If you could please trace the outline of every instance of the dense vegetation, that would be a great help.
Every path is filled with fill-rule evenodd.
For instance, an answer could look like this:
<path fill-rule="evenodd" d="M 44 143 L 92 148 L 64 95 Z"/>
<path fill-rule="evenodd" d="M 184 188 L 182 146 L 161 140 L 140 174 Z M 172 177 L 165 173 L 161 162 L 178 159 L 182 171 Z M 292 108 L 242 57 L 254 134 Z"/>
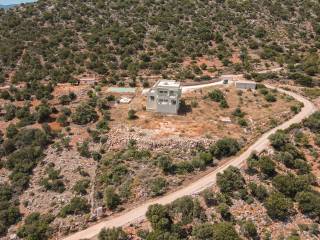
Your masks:
<path fill-rule="evenodd" d="M 11 81 L 32 83 L 28 88 L 18 91 L 20 98 L 29 98 L 32 89 L 36 89 L 36 97 L 50 96 L 50 86 L 39 82 L 40 79 L 51 83 L 66 82 L 75 82 L 74 76 L 90 71 L 103 75 L 109 83 L 123 84 L 129 75 L 131 85 L 135 85 L 137 76 L 144 72 L 172 74 L 181 79 L 203 76 L 199 79 L 207 79 L 203 74 L 203 70 L 217 71 L 213 68 L 208 70 L 205 64 L 200 66 L 194 65 L 187 68 L 179 68 L 186 57 L 196 58 L 205 55 L 213 56 L 221 60 L 224 65 L 236 71 L 254 71 L 255 65 L 261 62 L 276 62 L 281 65 L 286 64 L 289 70 L 288 77 L 307 86 L 312 86 L 319 71 L 320 60 L 317 52 L 320 47 L 319 31 L 320 6 L 317 1 L 304 0 L 284 1 L 236 1 L 232 0 L 220 1 L 174 1 L 139 1 L 135 0 L 117 1 L 46 1 L 40 0 L 35 4 L 6 11 L 0 10 L 1 39 L 0 50 L 0 81 L 5 81 L 11 68 L 19 68 Z M 257 74 L 253 72 L 250 76 L 258 80 L 277 77 L 271 74 Z M 231 58 L 236 49 L 240 54 L 240 63 L 232 63 Z M 250 51 L 258 53 L 259 59 L 251 59 Z M 171 72 L 178 67 L 178 71 Z"/>

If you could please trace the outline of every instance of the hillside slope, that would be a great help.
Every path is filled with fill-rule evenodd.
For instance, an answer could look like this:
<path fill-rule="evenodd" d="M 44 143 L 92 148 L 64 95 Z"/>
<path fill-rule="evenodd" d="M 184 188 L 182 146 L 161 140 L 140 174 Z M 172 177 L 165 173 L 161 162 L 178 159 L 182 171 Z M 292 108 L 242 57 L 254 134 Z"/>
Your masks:
<path fill-rule="evenodd" d="M 181 79 L 189 78 L 193 79 L 197 76 L 210 75 L 220 69 L 231 71 L 251 71 L 274 64 L 289 64 L 291 71 L 304 71 L 312 77 L 319 73 L 319 57 L 317 53 L 320 43 L 320 5 L 318 1 L 302 0 L 284 1 L 280 0 L 270 1 L 265 0 L 235 1 L 230 0 L 208 1 L 177 0 L 163 1 L 127 0 L 123 1 L 89 1 L 71 0 L 65 1 L 41 0 L 34 4 L 0 12 L 0 67 L 3 81 L 14 68 L 19 69 L 12 79 L 16 82 L 47 79 L 56 82 L 68 82 L 80 73 L 88 71 L 103 75 L 110 83 L 122 83 L 130 76 L 131 84 L 135 84 L 135 77 L 147 74 L 162 74 Z M 298 74 L 290 77 L 311 82 L 305 79 Z M 302 63 L 302 67 L 295 66 L 296 63 Z M 198 61 L 190 62 L 190 58 Z"/>

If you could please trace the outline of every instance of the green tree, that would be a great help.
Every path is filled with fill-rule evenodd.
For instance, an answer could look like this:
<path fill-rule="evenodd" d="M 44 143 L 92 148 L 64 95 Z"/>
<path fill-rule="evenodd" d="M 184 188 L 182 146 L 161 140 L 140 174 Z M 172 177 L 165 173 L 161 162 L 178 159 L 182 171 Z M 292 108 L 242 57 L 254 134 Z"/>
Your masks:
<path fill-rule="evenodd" d="M 87 124 L 91 122 L 96 122 L 98 118 L 98 114 L 97 113 L 93 107 L 86 103 L 83 103 L 78 106 L 75 111 L 71 116 L 73 122 L 79 125 L 83 125 Z"/>
<path fill-rule="evenodd" d="M 293 205 L 292 201 L 288 198 L 286 198 L 283 194 L 276 192 L 274 192 L 270 194 L 270 195 L 266 200 L 265 205 L 268 214 L 272 219 L 285 220 L 292 214 Z"/>
<path fill-rule="evenodd" d="M 152 179 L 148 184 L 150 188 L 151 192 L 151 196 L 158 196 L 164 194 L 166 190 L 167 183 L 165 179 L 161 177 L 157 177 L 157 178 Z"/>
<path fill-rule="evenodd" d="M 245 184 L 244 178 L 243 178 L 239 169 L 235 167 L 231 166 L 222 173 L 218 173 L 217 176 L 217 184 L 222 192 L 227 193 L 231 193 L 233 192 L 241 189 L 244 188 Z"/>
<path fill-rule="evenodd" d="M 292 174 L 287 174 L 289 175 L 279 175 L 274 178 L 272 182 L 273 186 L 287 197 L 294 198 L 297 193 L 299 192 L 306 191 L 310 190 L 310 185 L 309 178 L 305 176 L 300 176 L 296 177 L 296 176 Z"/>
<path fill-rule="evenodd" d="M 254 239 L 258 237 L 258 233 L 255 225 L 252 221 L 245 221 L 242 225 L 241 227 L 244 235 L 245 236 L 248 238 Z"/>
<path fill-rule="evenodd" d="M 213 238 L 211 239 L 220 240 L 239 240 L 241 239 L 236 231 L 234 227 L 231 223 L 226 222 L 222 222 L 213 225 Z"/>
<path fill-rule="evenodd" d="M 248 186 L 251 191 L 252 195 L 260 201 L 264 201 L 267 197 L 268 196 L 268 192 L 266 188 L 262 185 L 257 185 L 256 183 L 252 182 L 250 182 Z"/>
<path fill-rule="evenodd" d="M 148 209 L 146 216 L 151 225 L 154 230 L 167 231 L 171 229 L 172 221 L 169 214 L 168 210 L 166 207 L 159 204 L 154 204 L 156 205 L 151 205 Z"/>
<path fill-rule="evenodd" d="M 304 120 L 303 124 L 304 126 L 309 128 L 312 131 L 316 133 L 318 133 L 320 130 L 320 111 L 317 111 L 308 118 L 305 120 Z"/>
<path fill-rule="evenodd" d="M 221 216 L 223 220 L 228 221 L 230 221 L 232 216 L 232 214 L 231 214 L 229 206 L 225 203 L 222 203 L 218 205 L 217 209 Z"/>
<path fill-rule="evenodd" d="M 216 143 L 211 146 L 210 147 L 210 151 L 214 157 L 218 158 L 219 159 L 223 157 L 228 157 L 236 154 L 240 149 L 240 145 L 236 139 L 228 138 L 225 138 L 218 140 Z"/>
<path fill-rule="evenodd" d="M 40 105 L 37 108 L 37 121 L 40 123 L 47 121 L 49 119 L 52 112 L 51 108 L 50 107 L 47 103 L 44 103 Z"/>
<path fill-rule="evenodd" d="M 192 236 L 197 240 L 204 240 L 213 239 L 213 225 L 209 223 L 205 223 L 198 225 L 194 226 L 192 232 Z"/>
<path fill-rule="evenodd" d="M 88 189 L 90 184 L 90 180 L 88 179 L 81 179 L 83 180 L 78 180 L 75 184 L 72 189 L 76 194 L 81 195 L 86 195 L 87 193 L 87 189 Z"/>
<path fill-rule="evenodd" d="M 10 123 L 7 128 L 6 130 L 6 134 L 7 138 L 12 138 L 17 135 L 19 131 L 16 125 L 11 123 Z"/>
<path fill-rule="evenodd" d="M 209 98 L 212 100 L 216 102 L 221 102 L 222 100 L 226 100 L 225 99 L 224 95 L 222 91 L 218 89 L 214 89 L 214 90 L 208 93 Z"/>
<path fill-rule="evenodd" d="M 308 192 L 304 191 L 298 193 L 295 198 L 299 205 L 299 208 L 302 213 L 307 215 L 311 217 L 312 218 L 320 218 L 320 197 L 318 193 Z"/>
<path fill-rule="evenodd" d="M 123 228 L 115 228 L 107 229 L 103 228 L 100 232 L 98 236 L 98 240 L 125 240 L 129 239 L 128 235 L 121 229 Z"/>
<path fill-rule="evenodd" d="M 52 233 L 52 228 L 48 225 L 54 220 L 53 216 L 49 215 L 41 215 L 40 213 L 34 212 L 27 216 L 24 222 L 24 225 L 19 228 L 17 233 L 19 237 L 29 240 L 42 239 L 44 240 L 49 239 Z"/>
<path fill-rule="evenodd" d="M 159 168 L 165 173 L 169 173 L 173 171 L 173 166 L 172 161 L 170 157 L 166 155 L 161 155 L 156 158 L 156 163 Z"/>
<path fill-rule="evenodd" d="M 116 209 L 119 204 L 121 203 L 121 200 L 119 196 L 112 187 L 107 187 L 104 192 L 104 202 L 107 207 L 112 210 Z"/>
<path fill-rule="evenodd" d="M 288 135 L 283 131 L 282 130 L 278 130 L 278 131 L 270 136 L 269 139 L 271 143 L 271 144 L 275 149 L 280 150 L 286 145 L 289 141 Z"/>
<path fill-rule="evenodd" d="M 71 199 L 70 203 L 65 206 L 61 209 L 60 214 L 61 217 L 65 217 L 68 215 L 73 215 L 89 213 L 90 211 L 90 204 L 88 204 L 87 200 L 83 198 L 79 197 L 75 197 Z"/>
<path fill-rule="evenodd" d="M 17 107 L 16 109 L 15 105 L 11 104 L 7 104 L 6 106 L 5 104 L 4 111 L 5 109 L 4 120 L 6 121 L 10 121 L 14 119 L 16 115 Z"/>
<path fill-rule="evenodd" d="M 259 159 L 258 164 L 259 167 L 261 172 L 269 177 L 271 177 L 275 175 L 276 173 L 276 167 L 275 163 L 271 160 L 271 158 L 267 156 L 264 156 Z"/>

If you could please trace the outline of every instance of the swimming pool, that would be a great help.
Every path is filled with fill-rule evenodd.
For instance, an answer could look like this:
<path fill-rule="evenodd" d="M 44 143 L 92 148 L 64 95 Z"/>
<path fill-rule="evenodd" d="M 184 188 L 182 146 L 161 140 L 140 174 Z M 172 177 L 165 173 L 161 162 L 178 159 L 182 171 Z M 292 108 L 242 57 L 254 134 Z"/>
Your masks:
<path fill-rule="evenodd" d="M 107 91 L 109 92 L 120 93 L 134 93 L 136 92 L 136 88 L 131 88 L 115 87 L 109 87 Z"/>

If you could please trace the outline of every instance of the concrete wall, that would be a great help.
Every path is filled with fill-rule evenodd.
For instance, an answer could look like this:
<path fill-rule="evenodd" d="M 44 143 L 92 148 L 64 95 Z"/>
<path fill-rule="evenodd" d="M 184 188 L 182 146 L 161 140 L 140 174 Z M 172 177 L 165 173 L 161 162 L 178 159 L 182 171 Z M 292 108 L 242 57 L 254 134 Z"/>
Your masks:
<path fill-rule="evenodd" d="M 170 99 L 166 98 L 164 99 L 159 98 L 157 104 L 157 109 L 156 111 L 160 113 L 175 114 L 179 113 L 178 112 L 179 106 L 179 101 L 175 99 Z M 167 102 L 163 103 L 161 103 L 161 100 L 167 100 Z M 172 103 L 172 101 L 175 101 L 175 104 Z"/>
<path fill-rule="evenodd" d="M 148 92 L 147 97 L 147 104 L 146 109 L 149 111 L 168 114 L 178 114 L 178 112 L 180 105 L 181 90 L 179 90 L 173 89 L 175 90 L 169 89 L 160 88 L 158 89 L 152 89 Z M 167 91 L 167 93 L 166 94 L 162 93 L 159 92 L 161 91 Z M 173 95 L 171 97 L 170 95 L 170 91 L 173 91 Z"/>
<path fill-rule="evenodd" d="M 156 94 L 148 94 L 147 97 L 147 104 L 146 109 L 149 111 L 156 111 L 157 109 L 157 103 Z M 153 96 L 153 101 L 152 99 Z"/>
<path fill-rule="evenodd" d="M 236 82 L 236 88 L 239 89 L 254 89 L 252 90 L 256 89 L 256 83 L 242 82 Z"/>

